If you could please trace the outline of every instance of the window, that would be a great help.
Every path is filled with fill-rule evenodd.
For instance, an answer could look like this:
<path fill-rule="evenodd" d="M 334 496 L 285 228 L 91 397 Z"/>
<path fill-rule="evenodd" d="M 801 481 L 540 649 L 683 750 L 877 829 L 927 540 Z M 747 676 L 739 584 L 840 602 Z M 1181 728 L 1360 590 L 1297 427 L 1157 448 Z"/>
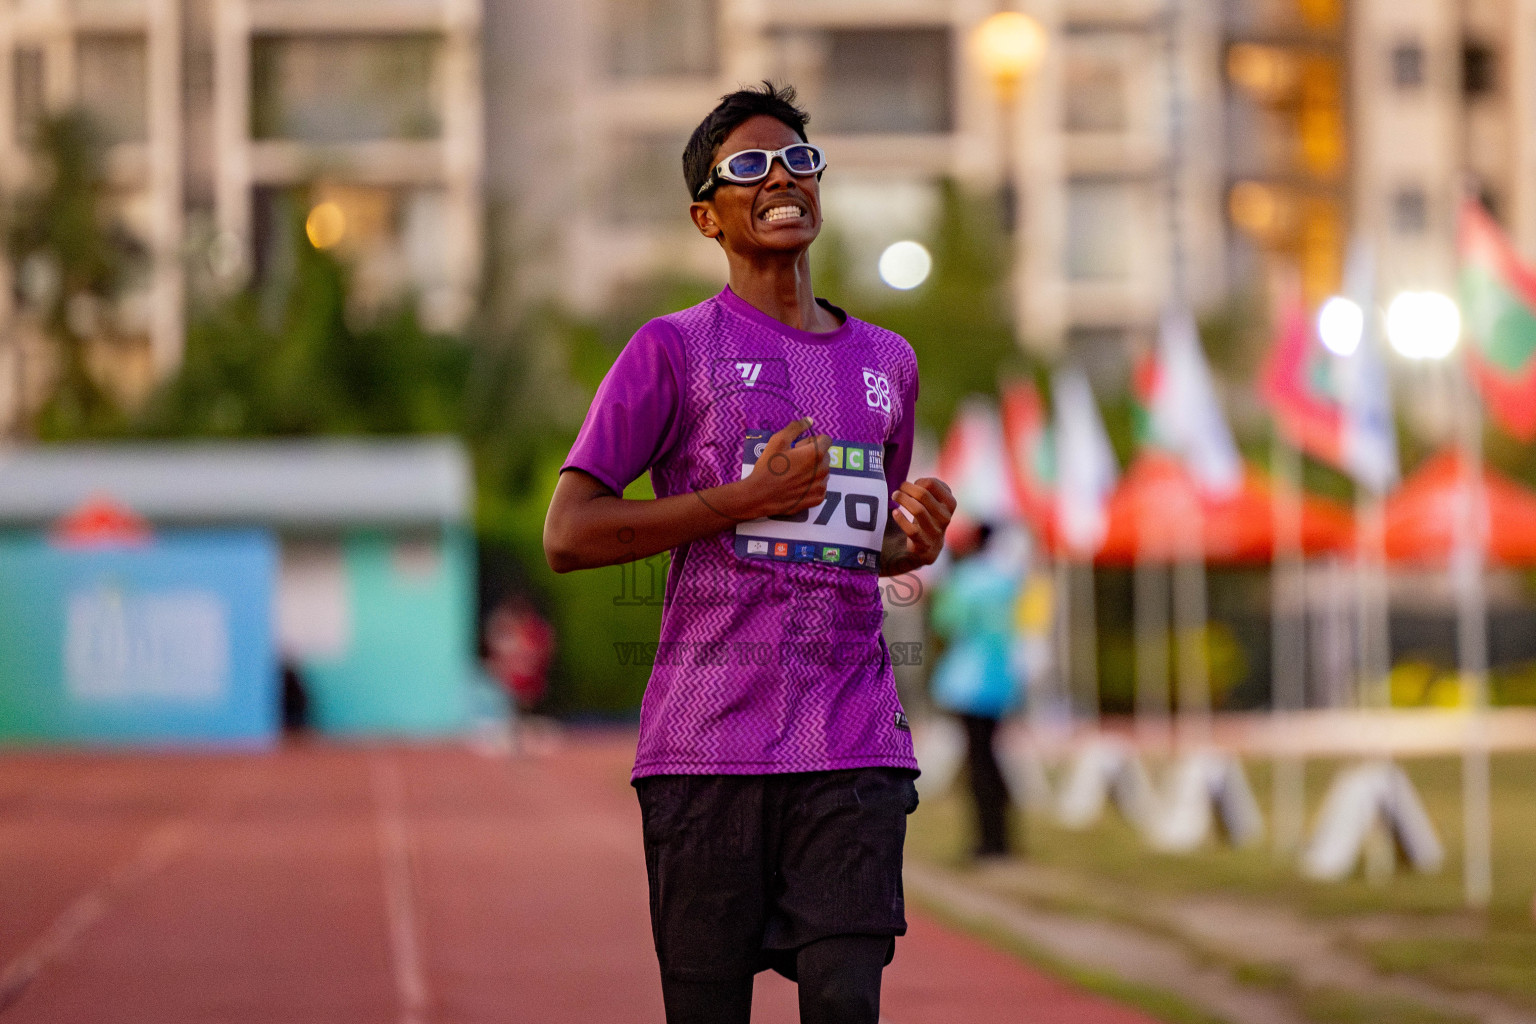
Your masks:
<path fill-rule="evenodd" d="M 436 137 L 440 130 L 440 49 L 438 37 L 405 35 L 385 37 L 339 36 L 314 37 L 282 36 L 259 38 L 252 45 L 252 135 L 259 139 L 281 138 L 313 143 L 328 144 L 387 139 L 419 139 Z"/>
<path fill-rule="evenodd" d="M 1104 396 L 1120 395 L 1127 391 L 1130 383 L 1127 370 L 1132 362 L 1130 357 L 1129 332 L 1123 327 L 1079 325 L 1067 329 L 1066 350 L 1070 358 L 1083 368 L 1095 393 Z"/>
<path fill-rule="evenodd" d="M 953 121 L 951 32 L 943 28 L 891 30 L 833 30 L 827 33 L 826 61 L 822 69 L 822 92 L 815 109 L 817 128 L 838 132 L 933 133 L 951 131 Z"/>
<path fill-rule="evenodd" d="M 1424 68 L 1425 58 L 1423 47 L 1416 42 L 1405 42 L 1394 47 L 1391 53 L 1392 82 L 1399 89 L 1415 89 L 1423 85 L 1425 76 Z"/>
<path fill-rule="evenodd" d="M 1391 217 L 1394 230 L 1400 234 L 1421 234 L 1428 229 L 1428 202 L 1424 191 L 1417 187 L 1406 187 L 1399 190 L 1392 196 Z"/>
<path fill-rule="evenodd" d="M 76 71 L 79 101 L 109 142 L 140 142 L 148 137 L 148 73 L 146 40 L 140 35 L 82 35 L 79 39 Z"/>
<path fill-rule="evenodd" d="M 610 0 L 607 9 L 607 61 L 610 72 L 620 78 L 652 76 L 714 74 L 718 68 L 717 0 Z"/>
<path fill-rule="evenodd" d="M 1463 91 L 1467 98 L 1476 98 L 1491 94 L 1497 88 L 1496 55 L 1492 48 L 1485 44 L 1477 42 L 1468 42 L 1463 48 Z"/>
<path fill-rule="evenodd" d="M 44 55 L 40 50 L 28 47 L 15 50 L 13 69 L 13 107 L 15 118 L 15 140 L 24 143 L 30 141 L 33 131 L 45 113 L 44 78 Z"/>
<path fill-rule="evenodd" d="M 1071 55 L 1066 60 L 1064 91 L 1064 127 L 1070 132 L 1116 132 L 1125 130 L 1128 123 L 1125 73 L 1122 63 L 1112 58 L 1093 55 Z"/>
<path fill-rule="evenodd" d="M 1068 277 L 1074 280 L 1122 280 L 1128 275 L 1130 268 L 1127 239 L 1133 214 L 1133 204 L 1130 187 L 1118 181 L 1078 180 L 1068 185 L 1067 264 Z"/>

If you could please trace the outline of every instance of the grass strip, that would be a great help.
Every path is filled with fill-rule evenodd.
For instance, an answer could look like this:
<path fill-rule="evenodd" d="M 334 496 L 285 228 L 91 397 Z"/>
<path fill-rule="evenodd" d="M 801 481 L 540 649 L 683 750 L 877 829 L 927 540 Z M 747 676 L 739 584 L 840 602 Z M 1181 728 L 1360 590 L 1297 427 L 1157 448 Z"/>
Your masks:
<path fill-rule="evenodd" d="M 1084 990 L 1136 1009 L 1166 1024 L 1231 1024 L 1227 1019 L 1210 1013 L 1172 992 L 1127 981 L 1106 971 L 1082 967 L 1064 960 L 1033 943 L 995 924 L 958 912 L 940 901 L 909 891 L 908 898 L 931 916 L 984 942 L 994 948 L 1025 961 L 1047 974 Z"/>

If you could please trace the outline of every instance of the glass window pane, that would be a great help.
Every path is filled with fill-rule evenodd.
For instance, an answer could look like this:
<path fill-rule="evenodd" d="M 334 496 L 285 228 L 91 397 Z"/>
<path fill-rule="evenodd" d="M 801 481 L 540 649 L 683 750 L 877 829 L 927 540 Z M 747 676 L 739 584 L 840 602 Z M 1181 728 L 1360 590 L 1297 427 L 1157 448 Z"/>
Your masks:
<path fill-rule="evenodd" d="M 1395 86 L 1404 89 L 1416 88 L 1424 84 L 1424 48 L 1416 42 L 1398 44 L 1391 52 L 1392 78 Z"/>
<path fill-rule="evenodd" d="M 111 143 L 144 141 L 148 134 L 147 100 L 148 94 L 147 46 L 143 37 L 135 35 L 81 35 L 78 40 L 76 72 L 79 102 Z"/>
<path fill-rule="evenodd" d="M 1124 328 L 1105 326 L 1075 326 L 1069 328 L 1066 343 L 1067 351 L 1074 362 L 1083 368 L 1094 391 L 1101 395 L 1117 395 L 1125 393 L 1129 388 L 1128 369 L 1132 365 L 1128 333 Z"/>
<path fill-rule="evenodd" d="M 1067 259 L 1069 278 L 1076 280 L 1118 280 L 1127 277 L 1130 266 L 1126 241 L 1133 214 L 1130 188 L 1122 183 L 1110 181 L 1073 181 L 1068 188 Z"/>
<path fill-rule="evenodd" d="M 951 131 L 953 121 L 951 32 L 943 28 L 890 30 L 834 30 L 827 33 L 827 57 L 822 72 L 822 87 L 812 127 L 837 132 L 922 133 Z"/>
<path fill-rule="evenodd" d="M 1480 42 L 1468 42 L 1463 48 L 1462 58 L 1463 82 L 1464 93 L 1469 98 L 1484 96 L 1493 93 L 1497 88 L 1496 54 L 1491 46 Z"/>
<path fill-rule="evenodd" d="M 45 112 L 44 89 L 44 55 L 39 49 L 27 47 L 17 49 L 14 56 L 13 71 L 13 109 L 15 113 L 15 137 L 17 141 L 25 143 L 30 140 L 33 130 Z"/>
<path fill-rule="evenodd" d="M 718 69 L 717 0 L 611 0 L 608 6 L 608 65 L 611 73 L 619 77 L 712 74 Z"/>
<path fill-rule="evenodd" d="M 1344 0 L 1225 0 L 1222 6 L 1224 19 L 1229 29 L 1244 33 L 1267 34 L 1293 32 L 1329 33 L 1340 29 L 1344 21 Z"/>
<path fill-rule="evenodd" d="M 323 144 L 389 139 L 422 139 L 436 137 L 440 131 L 441 88 L 440 41 L 435 35 L 375 37 L 268 37 L 255 40 L 252 55 L 252 133 L 258 139 L 281 138 Z"/>
<path fill-rule="evenodd" d="M 1128 122 L 1125 72 L 1123 64 L 1114 58 L 1092 54 L 1074 54 L 1067 57 L 1065 65 L 1064 101 L 1064 126 L 1068 131 L 1089 132 L 1118 132 L 1126 129 Z"/>
<path fill-rule="evenodd" d="M 1429 218 L 1429 207 L 1427 195 L 1423 189 L 1416 187 L 1405 187 L 1397 191 L 1392 198 L 1391 211 L 1394 230 L 1401 234 L 1421 234 L 1427 230 Z"/>

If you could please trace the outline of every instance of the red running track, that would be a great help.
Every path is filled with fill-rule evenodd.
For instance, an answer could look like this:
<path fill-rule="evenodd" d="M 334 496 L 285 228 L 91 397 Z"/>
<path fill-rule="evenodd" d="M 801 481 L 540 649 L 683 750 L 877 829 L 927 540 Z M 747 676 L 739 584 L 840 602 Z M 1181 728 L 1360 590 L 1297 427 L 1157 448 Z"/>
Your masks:
<path fill-rule="evenodd" d="M 626 779 L 634 737 L 612 733 L 574 737 L 549 754 L 509 759 L 484 757 L 458 747 L 300 745 L 269 754 L 148 755 L 37 753 L 0 755 L 0 1016 L 5 1024 L 592 1024 L 655 1024 L 663 1019 L 649 929 L 637 806 Z M 1046 977 L 1026 964 L 915 913 L 885 980 L 883 1015 L 890 1024 L 1150 1024 L 1149 1018 Z M 790 1024 L 797 1019 L 793 984 L 767 973 L 757 984 L 755 1023 Z"/>

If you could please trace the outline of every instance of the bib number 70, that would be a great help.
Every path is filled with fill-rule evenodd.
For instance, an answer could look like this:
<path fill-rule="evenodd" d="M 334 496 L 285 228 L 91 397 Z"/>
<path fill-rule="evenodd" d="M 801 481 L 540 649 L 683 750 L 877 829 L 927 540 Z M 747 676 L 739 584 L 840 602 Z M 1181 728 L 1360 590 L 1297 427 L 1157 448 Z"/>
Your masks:
<path fill-rule="evenodd" d="M 845 502 L 843 492 L 828 490 L 824 501 L 814 509 L 817 513 L 814 524 L 823 526 L 829 524 L 841 503 L 845 524 L 852 529 L 866 531 L 875 530 L 879 506 L 876 498 L 862 494 L 849 494 Z M 777 521 L 803 523 L 808 521 L 812 509 L 806 509 L 791 515 L 777 515 L 768 517 Z"/>

